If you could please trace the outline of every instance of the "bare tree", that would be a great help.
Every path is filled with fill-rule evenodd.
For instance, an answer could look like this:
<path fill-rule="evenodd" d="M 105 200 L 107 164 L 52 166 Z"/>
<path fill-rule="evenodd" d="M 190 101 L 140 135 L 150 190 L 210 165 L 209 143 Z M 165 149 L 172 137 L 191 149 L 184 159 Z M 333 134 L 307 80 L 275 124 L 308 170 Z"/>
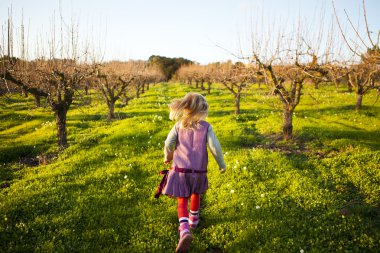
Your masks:
<path fill-rule="evenodd" d="M 354 34 L 353 38 L 343 31 L 341 22 L 338 16 L 334 1 L 332 3 L 336 20 L 342 37 L 348 49 L 352 54 L 352 57 L 356 60 L 350 60 L 349 68 L 347 72 L 348 82 L 355 90 L 356 96 L 355 110 L 359 111 L 362 105 L 363 96 L 371 90 L 380 88 L 379 82 L 380 64 L 380 30 L 374 35 L 371 34 L 367 18 L 366 5 L 365 0 L 362 1 L 364 27 L 365 25 L 364 31 L 362 31 L 357 27 L 354 26 L 351 18 L 345 10 L 346 20 L 351 28 L 351 32 Z"/>
<path fill-rule="evenodd" d="M 41 81 L 39 74 L 36 70 L 36 62 L 29 62 L 20 60 L 16 58 L 9 58 L 6 56 L 1 59 L 2 65 L 2 70 L 1 70 L 3 82 L 8 85 L 8 81 L 19 88 L 26 97 L 30 93 L 35 99 L 35 106 L 40 108 L 41 102 L 41 97 L 48 98 L 48 93 L 40 89 L 39 88 Z"/>
<path fill-rule="evenodd" d="M 301 21 L 300 16 L 297 23 L 289 30 L 285 22 L 283 27 L 276 25 L 275 21 L 269 21 L 269 24 L 263 20 L 256 23 L 256 27 L 252 27 L 251 36 L 249 40 L 249 54 L 241 53 L 243 59 L 247 59 L 257 67 L 257 72 L 250 72 L 260 79 L 264 79 L 266 84 L 279 99 L 282 105 L 283 110 L 282 117 L 283 122 L 282 127 L 282 134 L 285 140 L 293 137 L 293 114 L 295 109 L 300 102 L 302 94 L 302 89 L 306 80 L 318 80 L 315 82 L 325 79 L 327 72 L 322 66 L 329 60 L 330 50 L 328 46 L 322 51 L 320 44 L 330 37 L 323 30 L 323 26 L 319 26 L 322 20 L 315 21 L 317 28 L 307 26 L 306 20 Z"/>
<path fill-rule="evenodd" d="M 204 86 L 204 82 L 205 83 L 207 84 L 207 90 L 208 94 L 211 94 L 211 86 L 213 81 L 213 77 L 214 77 L 217 70 L 216 64 L 212 63 L 209 64 L 204 66 L 201 66 L 200 72 L 201 84 L 201 89 L 204 90 L 206 89 Z"/>
<path fill-rule="evenodd" d="M 74 22 L 70 25 L 65 24 L 65 29 L 61 29 L 61 40 L 56 40 L 55 22 L 52 23 L 50 38 L 46 40 L 44 44 L 38 45 L 36 60 L 31 61 L 21 60 L 8 60 L 12 57 L 7 56 L 2 57 L 1 68 L 3 80 L 11 82 L 26 91 L 34 95 L 36 99 L 36 105 L 40 104 L 40 97 L 46 97 L 47 101 L 55 115 L 57 129 L 58 147 L 61 150 L 67 147 L 67 140 L 66 119 L 67 113 L 73 101 L 75 92 L 80 90 L 80 83 L 94 74 L 94 64 L 89 64 L 83 61 L 82 57 L 88 54 L 86 46 L 83 52 L 79 53 L 78 24 Z M 61 15 L 61 27 L 63 27 L 64 22 Z M 60 53 L 61 58 L 56 57 Z"/>
<path fill-rule="evenodd" d="M 241 114 L 240 107 L 240 102 L 242 93 L 249 83 L 252 83 L 254 77 L 250 71 L 255 71 L 251 67 L 240 62 L 234 64 L 231 62 L 221 64 L 216 70 L 214 74 L 214 82 L 219 82 L 234 96 L 235 114 Z"/>
<path fill-rule="evenodd" d="M 348 80 L 351 85 L 355 90 L 356 96 L 355 111 L 359 111 L 362 105 L 363 96 L 371 90 L 376 88 L 380 88 L 380 86 L 376 81 L 378 82 L 379 80 L 378 76 L 380 72 L 378 67 L 371 64 L 362 63 L 355 66 L 351 66 L 350 71 L 348 74 Z"/>
<path fill-rule="evenodd" d="M 105 100 L 108 107 L 108 119 L 115 119 L 115 115 L 114 110 L 116 101 L 125 93 L 133 81 L 136 77 L 139 70 L 136 68 L 141 67 L 132 62 L 123 62 L 113 61 L 98 67 L 96 75 L 97 79 L 97 87 L 101 92 Z"/>
<path fill-rule="evenodd" d="M 184 83 L 188 83 L 186 84 L 191 85 L 194 77 L 194 69 L 193 64 L 189 65 L 185 65 L 181 66 L 181 68 L 176 72 L 176 76 L 177 80 L 182 82 Z"/>
<path fill-rule="evenodd" d="M 93 66 L 85 64 L 76 64 L 75 61 L 69 60 L 55 60 L 43 62 L 48 65 L 41 71 L 44 75 L 45 83 L 48 84 L 47 89 L 49 96 L 47 97 L 50 105 L 55 114 L 57 128 L 58 146 L 61 150 L 67 147 L 67 140 L 66 121 L 67 113 L 74 98 L 74 92 L 79 89 L 80 83 L 94 74 Z M 51 70 L 47 73 L 45 71 L 47 70 Z"/>

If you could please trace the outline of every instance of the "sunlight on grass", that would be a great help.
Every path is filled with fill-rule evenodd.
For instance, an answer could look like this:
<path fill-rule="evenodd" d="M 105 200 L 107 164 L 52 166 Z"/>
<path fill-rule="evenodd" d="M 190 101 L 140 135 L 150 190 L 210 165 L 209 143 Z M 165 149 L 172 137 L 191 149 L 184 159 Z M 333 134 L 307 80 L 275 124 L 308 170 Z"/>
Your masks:
<path fill-rule="evenodd" d="M 240 115 L 234 115 L 233 96 L 216 83 L 210 95 L 202 91 L 210 105 L 209 121 L 212 125 L 221 143 L 227 166 L 227 172 L 221 176 L 214 160 L 210 155 L 208 172 L 210 188 L 201 200 L 201 221 L 199 229 L 194 232 L 195 240 L 191 247 L 192 252 L 344 252 L 373 252 L 380 247 L 379 213 L 380 193 L 380 111 L 378 105 L 373 105 L 376 99 L 375 91 L 366 95 L 362 112 L 356 113 L 353 109 L 354 94 L 336 92 L 331 86 L 316 90 L 307 86 L 294 118 L 294 131 L 296 138 L 288 142 L 276 139 L 281 129 L 281 108 L 276 98 L 269 96 L 267 90 L 254 85 L 248 89 L 242 98 Z M 0 248 L 7 252 L 26 252 L 33 251 L 66 252 L 70 251 L 89 252 L 109 251 L 114 252 L 172 252 L 177 242 L 177 219 L 175 199 L 163 197 L 157 200 L 153 196 L 160 179 L 158 172 L 169 167 L 163 164 L 163 147 L 166 136 L 174 123 L 168 119 L 168 105 L 172 99 L 180 97 L 193 89 L 187 85 L 162 83 L 154 86 L 139 99 L 131 100 L 128 106 L 117 105 L 115 111 L 118 120 L 107 121 L 107 110 L 100 97 L 91 94 L 91 105 L 73 105 L 67 116 L 69 146 L 63 153 L 57 153 L 54 117 L 49 111 L 42 109 L 29 110 L 34 101 L 17 96 L 10 102 L 1 97 L 0 154 Z M 23 161 L 49 155 L 53 157 L 45 165 L 31 166 Z"/>

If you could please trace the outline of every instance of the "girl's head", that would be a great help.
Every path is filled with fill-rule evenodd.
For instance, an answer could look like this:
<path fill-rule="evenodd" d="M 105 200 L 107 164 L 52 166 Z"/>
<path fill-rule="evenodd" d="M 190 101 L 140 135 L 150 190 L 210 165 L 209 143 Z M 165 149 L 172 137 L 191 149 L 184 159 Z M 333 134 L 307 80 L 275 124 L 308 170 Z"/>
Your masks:
<path fill-rule="evenodd" d="M 170 110 L 170 114 L 169 118 L 172 120 L 181 120 L 181 128 L 191 128 L 196 127 L 198 123 L 202 120 L 207 117 L 208 113 L 208 104 L 204 96 L 200 94 L 191 92 L 185 95 L 182 99 L 173 100 L 169 106 Z"/>

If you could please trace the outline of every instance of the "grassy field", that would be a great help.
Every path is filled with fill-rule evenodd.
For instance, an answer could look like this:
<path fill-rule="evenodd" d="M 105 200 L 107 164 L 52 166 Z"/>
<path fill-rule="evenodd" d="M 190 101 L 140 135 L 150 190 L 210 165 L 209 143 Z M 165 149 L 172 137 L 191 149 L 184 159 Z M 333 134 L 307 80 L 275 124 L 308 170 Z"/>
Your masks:
<path fill-rule="evenodd" d="M 305 88 L 300 105 L 296 108 L 294 120 L 295 140 L 285 142 L 277 138 L 281 128 L 281 111 L 277 99 L 267 95 L 267 91 L 255 85 L 245 92 L 241 103 L 242 115 L 233 115 L 233 96 L 216 85 L 207 98 L 210 105 L 209 120 L 221 142 L 227 165 L 227 172 L 221 176 L 214 160 L 210 158 L 209 173 L 210 188 L 201 201 L 201 225 L 195 232 L 191 252 L 378 252 L 380 247 L 380 106 L 375 91 L 365 96 L 361 113 L 354 112 L 355 95 L 331 87 Z M 0 98 L 0 252 L 173 252 L 178 241 L 177 228 L 176 200 L 163 196 L 155 200 L 154 193 L 161 178 L 157 172 L 168 167 L 163 164 L 163 143 L 173 124 L 168 118 L 168 102 L 194 89 L 184 85 L 163 83 L 153 87 L 139 99 L 132 100 L 128 106 L 117 105 L 116 112 L 119 119 L 111 122 L 106 120 L 107 107 L 94 93 L 72 106 L 68 114 L 68 133 L 69 147 L 63 153 L 56 154 L 56 133 L 53 113 L 47 108 L 33 109 L 33 100 L 14 95 Z M 44 163 L 37 166 L 38 160 Z"/>

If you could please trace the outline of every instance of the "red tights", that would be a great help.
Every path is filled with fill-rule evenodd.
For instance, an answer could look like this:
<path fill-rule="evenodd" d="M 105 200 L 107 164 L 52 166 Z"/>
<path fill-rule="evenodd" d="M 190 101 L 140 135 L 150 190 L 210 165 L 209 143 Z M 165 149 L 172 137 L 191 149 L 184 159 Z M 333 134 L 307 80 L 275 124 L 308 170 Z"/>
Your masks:
<path fill-rule="evenodd" d="M 185 217 L 189 217 L 188 204 L 188 197 L 177 197 L 178 203 L 178 218 Z M 200 207 L 200 195 L 195 193 L 191 195 L 190 200 L 190 210 L 193 211 L 198 211 Z"/>

